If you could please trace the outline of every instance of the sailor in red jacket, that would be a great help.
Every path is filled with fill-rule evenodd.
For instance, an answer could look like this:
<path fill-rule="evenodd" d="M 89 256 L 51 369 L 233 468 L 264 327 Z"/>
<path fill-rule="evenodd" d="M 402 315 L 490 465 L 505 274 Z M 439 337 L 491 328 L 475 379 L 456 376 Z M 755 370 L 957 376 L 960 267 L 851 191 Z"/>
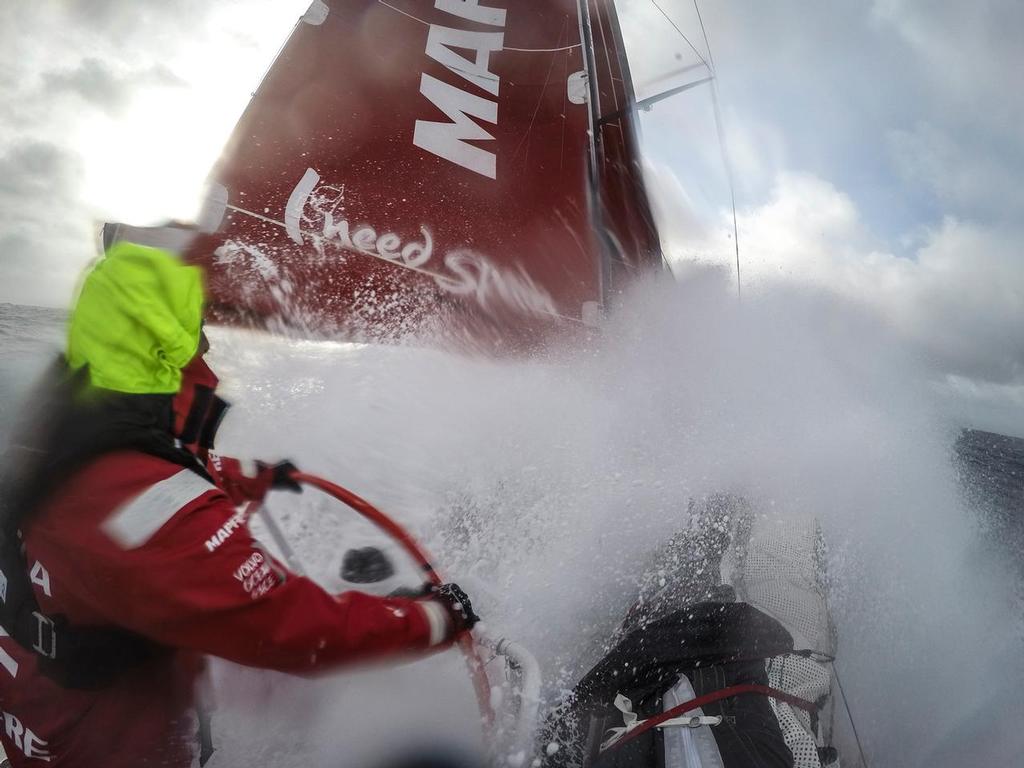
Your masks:
<path fill-rule="evenodd" d="M 188 366 L 179 395 L 126 393 L 95 387 L 99 364 L 75 369 L 62 362 L 51 373 L 46 418 L 22 443 L 25 459 L 4 486 L 0 556 L 0 633 L 0 739 L 14 767 L 41 765 L 98 768 L 191 765 L 196 747 L 195 686 L 205 653 L 254 667 L 308 675 L 360 661 L 420 653 L 446 645 L 476 621 L 469 602 L 457 587 L 444 588 L 423 599 L 383 598 L 355 592 L 331 595 L 310 580 L 289 572 L 253 539 L 238 505 L 290 481 L 283 469 L 263 466 L 253 477 L 241 475 L 237 461 L 209 459 L 206 468 L 195 456 L 209 446 L 223 407 L 213 394 L 215 380 L 198 352 Z M 140 350 L 164 342 L 152 332 Z M 194 317 L 173 307 L 184 328 Z M 87 277 L 78 308 L 92 287 Z M 172 358 L 161 348 L 159 366 Z"/>

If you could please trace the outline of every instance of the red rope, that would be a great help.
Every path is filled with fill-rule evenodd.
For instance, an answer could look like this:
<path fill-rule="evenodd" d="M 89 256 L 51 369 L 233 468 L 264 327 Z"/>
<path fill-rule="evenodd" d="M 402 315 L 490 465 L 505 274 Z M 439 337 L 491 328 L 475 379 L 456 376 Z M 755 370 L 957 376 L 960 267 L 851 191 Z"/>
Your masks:
<path fill-rule="evenodd" d="M 625 734 L 617 741 L 611 744 L 601 752 L 616 748 L 666 721 L 711 703 L 734 696 L 744 694 L 755 694 L 765 696 L 813 713 L 818 709 L 816 705 L 803 699 L 770 687 L 754 684 L 740 684 L 721 689 L 680 704 L 658 715 L 645 720 L 633 730 Z"/>
<path fill-rule="evenodd" d="M 424 550 L 402 527 L 367 501 L 348 490 L 330 481 L 308 473 L 296 472 L 291 475 L 295 480 L 315 487 L 345 504 L 372 522 L 396 541 L 423 571 L 431 584 L 438 586 L 443 583 Z M 465 655 L 484 725 L 489 727 L 495 721 L 490 699 L 490 684 L 470 632 L 466 631 L 459 635 L 458 643 Z"/>

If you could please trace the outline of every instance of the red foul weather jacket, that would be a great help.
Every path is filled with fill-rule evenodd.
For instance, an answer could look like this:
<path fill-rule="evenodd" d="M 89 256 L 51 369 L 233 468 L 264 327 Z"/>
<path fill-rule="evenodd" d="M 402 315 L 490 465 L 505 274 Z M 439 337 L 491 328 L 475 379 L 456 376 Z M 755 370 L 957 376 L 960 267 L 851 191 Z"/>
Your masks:
<path fill-rule="evenodd" d="M 73 626 L 120 626 L 164 647 L 153 659 L 124 670 L 101 690 L 67 690 L 39 671 L 37 657 L 0 631 L 0 739 L 13 765 L 94 768 L 191 765 L 195 748 L 194 687 L 206 653 L 245 665 L 293 673 L 311 673 L 389 655 L 422 651 L 447 640 L 442 611 L 435 604 L 349 592 L 333 596 L 308 579 L 289 572 L 253 539 L 242 516 L 224 489 L 191 470 L 157 457 L 131 451 L 102 455 L 61 485 L 25 528 L 26 560 L 43 614 L 63 614 Z"/>

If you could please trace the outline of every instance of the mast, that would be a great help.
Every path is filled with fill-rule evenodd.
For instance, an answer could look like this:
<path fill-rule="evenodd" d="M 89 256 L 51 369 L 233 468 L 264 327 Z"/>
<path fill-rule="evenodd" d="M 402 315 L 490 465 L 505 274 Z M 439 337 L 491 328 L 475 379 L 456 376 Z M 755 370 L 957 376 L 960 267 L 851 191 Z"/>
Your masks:
<path fill-rule="evenodd" d="M 592 59 L 590 65 L 595 132 L 595 150 L 600 205 L 594 220 L 599 221 L 607 279 L 606 301 L 611 301 L 640 276 L 653 269 L 661 269 L 665 266 L 660 241 L 644 183 L 640 146 L 638 106 L 614 0 L 586 0 L 584 33 L 589 37 Z"/>
<path fill-rule="evenodd" d="M 597 86 L 597 68 L 590 14 L 589 0 L 578 0 L 577 4 L 587 86 L 589 155 L 588 174 L 588 207 L 594 228 L 599 234 L 604 232 L 600 189 L 601 185 L 603 157 L 603 134 L 599 127 L 602 118 L 599 90 Z M 603 235 L 596 240 L 598 251 L 596 265 L 598 270 L 600 289 L 600 299 L 599 310 L 603 313 L 607 307 L 609 293 L 611 245 Z"/>

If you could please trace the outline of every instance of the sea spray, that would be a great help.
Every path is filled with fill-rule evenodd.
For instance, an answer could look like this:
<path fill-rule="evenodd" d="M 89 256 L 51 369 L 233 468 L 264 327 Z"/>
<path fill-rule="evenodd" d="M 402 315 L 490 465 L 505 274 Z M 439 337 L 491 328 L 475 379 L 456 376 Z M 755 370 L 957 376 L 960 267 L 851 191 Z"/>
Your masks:
<path fill-rule="evenodd" d="M 949 451 L 955 432 L 933 398 L 932 371 L 871 314 L 831 295 L 775 286 L 750 292 L 738 304 L 720 275 L 709 271 L 674 286 L 645 286 L 610 320 L 601 343 L 543 362 L 471 360 L 431 350 L 297 343 L 237 332 L 216 335 L 214 362 L 235 391 L 240 413 L 227 423 L 223 450 L 295 458 L 299 464 L 348 484 L 410 524 L 426 539 L 447 572 L 471 588 L 490 635 L 512 637 L 535 651 L 545 672 L 545 694 L 549 705 L 592 664 L 624 611 L 651 552 L 685 522 L 688 500 L 722 489 L 745 493 L 768 515 L 812 512 L 820 516 L 829 544 L 834 613 L 839 626 L 840 669 L 860 735 L 876 764 L 914 765 L 941 735 L 955 731 L 965 711 L 982 706 L 992 681 L 1007 673 L 1005 648 L 1016 641 L 1011 588 L 1004 574 L 976 566 L 979 545 L 972 518 L 958 494 Z M 309 491 L 300 501 L 275 500 L 325 586 L 341 588 L 336 569 L 343 549 L 375 539 L 376 535 Z M 422 698 L 439 732 L 462 741 L 475 739 L 468 685 L 448 687 L 446 702 L 417 682 L 432 678 L 440 661 L 426 661 L 359 686 L 359 696 L 382 702 Z M 288 695 L 319 700 L 318 754 L 338 754 L 367 733 L 344 727 L 354 705 L 341 679 Z M 958 707 L 949 706 L 949 691 L 957 691 Z M 274 740 L 272 729 L 252 736 Z"/>
<path fill-rule="evenodd" d="M 958 492 L 950 451 L 955 432 L 930 384 L 936 375 L 868 312 L 826 294 L 776 287 L 748 291 L 739 305 L 722 279 L 710 272 L 675 286 L 645 287 L 608 323 L 603 342 L 542 363 L 473 360 L 425 349 L 306 342 L 249 332 L 214 329 L 212 361 L 237 408 L 227 417 L 219 448 L 246 457 L 285 458 L 350 486 L 415 528 L 449 575 L 469 587 L 490 635 L 516 638 L 535 652 L 545 673 L 545 698 L 550 705 L 595 660 L 628 602 L 650 554 L 684 522 L 688 500 L 722 489 L 744 493 L 770 516 L 811 511 L 820 517 L 830 546 L 829 567 L 839 637 L 839 670 L 872 765 L 945 765 L 965 743 L 981 764 L 1007 746 L 1005 722 L 1020 720 L 1020 697 L 1007 694 L 1008 683 L 1022 678 L 1016 572 L 977 533 L 977 520 Z M 213 723 L 225 765 L 272 758 L 279 765 L 363 765 L 389 747 L 438 740 L 471 746 L 479 740 L 472 695 L 456 653 L 392 669 L 376 668 L 310 682 L 216 663 L 219 707 Z M 309 490 L 300 497 L 282 495 L 270 501 L 316 578 L 330 589 L 344 588 L 337 571 L 344 548 L 381 539 L 323 496 Z M 60 326 L 39 343 L 52 355 Z"/>

